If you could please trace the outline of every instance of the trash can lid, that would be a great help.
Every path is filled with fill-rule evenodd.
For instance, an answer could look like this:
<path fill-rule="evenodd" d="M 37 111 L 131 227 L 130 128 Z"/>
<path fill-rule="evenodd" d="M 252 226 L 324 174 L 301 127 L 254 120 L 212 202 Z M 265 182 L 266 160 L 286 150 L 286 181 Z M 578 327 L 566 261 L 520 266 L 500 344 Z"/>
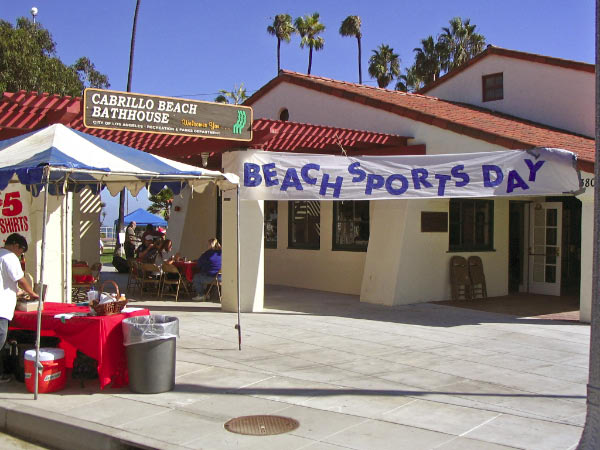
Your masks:
<path fill-rule="evenodd" d="M 64 350 L 59 348 L 39 348 L 40 352 L 39 361 L 52 361 L 64 358 Z M 24 355 L 25 360 L 35 361 L 36 355 L 36 349 L 32 349 L 26 351 Z"/>

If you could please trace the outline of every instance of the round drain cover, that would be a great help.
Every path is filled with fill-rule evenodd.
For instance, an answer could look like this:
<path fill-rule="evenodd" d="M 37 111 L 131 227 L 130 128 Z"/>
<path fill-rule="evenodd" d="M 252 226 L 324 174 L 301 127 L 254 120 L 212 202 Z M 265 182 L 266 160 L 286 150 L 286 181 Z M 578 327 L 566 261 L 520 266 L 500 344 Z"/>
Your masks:
<path fill-rule="evenodd" d="M 299 427 L 299 422 L 294 419 L 280 416 L 266 415 L 256 415 L 252 416 L 245 416 L 232 419 L 225 423 L 225 429 L 234 433 L 248 435 L 274 435 L 289 432 Z"/>

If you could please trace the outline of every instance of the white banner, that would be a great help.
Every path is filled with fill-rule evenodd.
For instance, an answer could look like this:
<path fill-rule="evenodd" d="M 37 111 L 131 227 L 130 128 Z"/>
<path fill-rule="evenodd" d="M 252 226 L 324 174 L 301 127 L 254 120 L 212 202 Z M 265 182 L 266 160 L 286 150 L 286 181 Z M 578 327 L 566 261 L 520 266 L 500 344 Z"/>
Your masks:
<path fill-rule="evenodd" d="M 539 148 L 531 150 L 517 150 L 477 153 L 405 156 L 374 156 L 348 157 L 331 155 L 297 154 L 253 150 L 230 152 L 223 155 L 224 170 L 240 174 L 240 199 L 245 200 L 354 200 L 407 199 L 509 196 L 554 195 L 577 192 L 581 189 L 579 173 L 576 167 L 576 156 L 571 152 L 558 149 Z"/>
<path fill-rule="evenodd" d="M 18 233 L 25 237 L 28 243 L 31 245 L 31 238 L 30 201 L 31 195 L 22 184 L 10 184 L 5 190 L 0 192 L 0 246 L 3 246 L 7 237 L 13 233 Z"/>

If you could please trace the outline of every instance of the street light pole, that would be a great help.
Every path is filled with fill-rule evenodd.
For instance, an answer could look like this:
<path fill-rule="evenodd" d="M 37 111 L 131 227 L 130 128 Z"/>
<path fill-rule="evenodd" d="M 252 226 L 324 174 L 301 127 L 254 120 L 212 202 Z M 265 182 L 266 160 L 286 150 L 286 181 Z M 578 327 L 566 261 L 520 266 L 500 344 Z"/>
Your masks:
<path fill-rule="evenodd" d="M 38 10 L 36 6 L 32 7 L 30 11 L 32 16 L 32 20 L 34 25 L 36 24 L 36 17 L 38 13 Z"/>
<path fill-rule="evenodd" d="M 600 242 L 598 238 L 600 231 L 600 182 L 600 138 L 600 37 L 600 0 L 596 0 L 596 10 L 595 81 L 595 162 L 594 173 L 596 181 L 594 189 L 594 220 L 592 296 L 589 379 L 587 389 L 587 412 L 585 425 L 581 439 L 577 448 L 583 450 L 600 448 Z"/>
<path fill-rule="evenodd" d="M 127 88 L 126 87 L 127 92 L 131 92 L 131 86 L 133 65 L 136 33 L 138 14 L 141 0 L 136 0 L 136 5 L 133 22 L 130 49 L 130 56 L 128 73 Z M 116 255 L 124 244 L 120 242 L 120 234 L 124 228 L 124 214 L 126 193 L 126 189 L 123 189 L 120 194 L 119 199 L 119 206 L 115 252 Z"/>

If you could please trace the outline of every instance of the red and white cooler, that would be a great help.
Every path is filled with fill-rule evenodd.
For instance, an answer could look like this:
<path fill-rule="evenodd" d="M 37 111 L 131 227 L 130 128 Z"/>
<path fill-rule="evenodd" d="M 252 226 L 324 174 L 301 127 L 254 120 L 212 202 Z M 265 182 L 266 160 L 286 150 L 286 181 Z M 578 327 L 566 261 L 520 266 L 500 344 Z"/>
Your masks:
<path fill-rule="evenodd" d="M 59 348 L 39 348 L 40 352 L 39 361 L 43 367 L 41 371 L 38 371 L 38 393 L 54 392 L 63 389 L 66 383 L 66 370 L 64 350 Z M 24 372 L 26 388 L 31 392 L 35 392 L 35 380 L 33 376 L 36 356 L 36 349 L 25 351 L 24 358 Z"/>

